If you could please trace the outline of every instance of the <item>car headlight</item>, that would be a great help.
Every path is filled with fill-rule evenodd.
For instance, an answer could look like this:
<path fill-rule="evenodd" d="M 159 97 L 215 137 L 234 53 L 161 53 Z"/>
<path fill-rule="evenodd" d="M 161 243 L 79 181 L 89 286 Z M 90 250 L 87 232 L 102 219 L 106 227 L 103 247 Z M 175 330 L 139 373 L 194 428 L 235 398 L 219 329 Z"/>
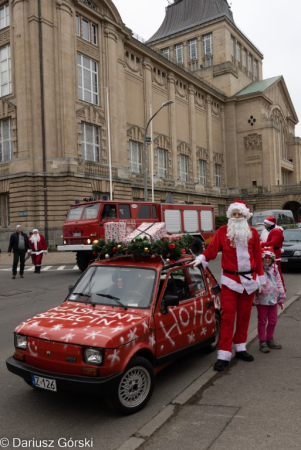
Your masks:
<path fill-rule="evenodd" d="M 294 256 L 296 256 L 300 257 L 301 255 L 301 251 L 299 250 L 294 252 Z"/>
<path fill-rule="evenodd" d="M 103 363 L 103 353 L 101 349 L 90 348 L 86 348 L 85 350 L 84 348 L 84 355 L 83 353 L 84 358 L 84 362 L 87 364 L 100 365 Z"/>
<path fill-rule="evenodd" d="M 90 244 L 91 244 L 91 239 L 87 239 L 87 243 Z"/>
<path fill-rule="evenodd" d="M 27 336 L 23 335 L 15 334 L 14 341 L 14 343 L 15 347 L 19 349 L 26 350 L 27 346 Z"/>

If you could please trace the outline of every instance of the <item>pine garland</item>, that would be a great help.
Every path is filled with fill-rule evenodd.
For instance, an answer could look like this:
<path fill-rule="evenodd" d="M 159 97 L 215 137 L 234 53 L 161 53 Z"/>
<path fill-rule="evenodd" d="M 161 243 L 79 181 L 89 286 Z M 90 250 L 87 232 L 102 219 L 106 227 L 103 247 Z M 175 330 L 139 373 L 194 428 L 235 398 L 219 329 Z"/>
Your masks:
<path fill-rule="evenodd" d="M 98 258 L 126 255 L 132 255 L 134 259 L 144 256 L 162 256 L 165 260 L 166 258 L 175 260 L 179 259 L 182 255 L 189 251 L 189 249 L 194 239 L 193 236 L 185 234 L 180 239 L 175 239 L 163 238 L 165 239 L 150 242 L 145 238 L 138 237 L 130 242 L 131 243 L 124 244 L 115 240 L 109 240 L 101 239 L 97 242 L 93 241 L 92 251 L 99 256 Z"/>

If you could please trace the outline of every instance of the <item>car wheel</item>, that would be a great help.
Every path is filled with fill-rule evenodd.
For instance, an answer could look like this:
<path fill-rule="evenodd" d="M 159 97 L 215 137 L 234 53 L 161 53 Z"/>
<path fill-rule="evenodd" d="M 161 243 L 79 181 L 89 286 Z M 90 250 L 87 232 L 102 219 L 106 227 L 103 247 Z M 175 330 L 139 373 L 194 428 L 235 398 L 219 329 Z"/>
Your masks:
<path fill-rule="evenodd" d="M 79 268 L 83 273 L 89 265 L 92 259 L 92 255 L 87 254 L 83 252 L 77 252 L 76 257 L 76 261 Z"/>
<path fill-rule="evenodd" d="M 155 383 L 155 377 L 152 364 L 145 358 L 136 356 L 132 359 L 126 369 L 118 385 L 116 393 L 106 399 L 108 406 L 116 412 L 125 415 L 127 415 L 135 413 L 142 409 L 148 402 L 153 392 Z"/>
<path fill-rule="evenodd" d="M 220 335 L 220 328 L 221 318 L 219 313 L 217 312 L 215 312 L 216 328 L 216 333 L 214 342 L 209 345 L 206 349 L 208 352 L 212 352 L 216 350 L 217 348 L 218 343 Z"/>

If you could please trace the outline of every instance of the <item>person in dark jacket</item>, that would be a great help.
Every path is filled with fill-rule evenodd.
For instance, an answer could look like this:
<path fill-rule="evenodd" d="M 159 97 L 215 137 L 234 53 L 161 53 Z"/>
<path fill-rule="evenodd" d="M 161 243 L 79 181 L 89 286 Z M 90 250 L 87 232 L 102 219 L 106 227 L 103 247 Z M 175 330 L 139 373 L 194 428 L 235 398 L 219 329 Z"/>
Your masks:
<path fill-rule="evenodd" d="M 12 278 L 15 279 L 17 274 L 17 268 L 20 258 L 20 278 L 24 278 L 25 255 L 28 250 L 31 251 L 31 247 L 26 233 L 23 233 L 21 225 L 16 225 L 16 232 L 11 235 L 8 250 L 8 254 L 10 257 L 12 249 L 14 255 L 12 271 Z"/>

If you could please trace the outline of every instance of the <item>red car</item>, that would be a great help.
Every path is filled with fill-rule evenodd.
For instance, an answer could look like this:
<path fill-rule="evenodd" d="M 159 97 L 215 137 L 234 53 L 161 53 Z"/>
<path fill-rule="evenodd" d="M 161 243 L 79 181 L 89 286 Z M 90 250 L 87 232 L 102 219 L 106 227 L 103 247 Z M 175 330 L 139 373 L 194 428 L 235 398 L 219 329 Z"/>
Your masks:
<path fill-rule="evenodd" d="M 155 382 L 155 374 L 168 363 L 187 353 L 203 347 L 215 350 L 219 336 L 220 312 L 219 287 L 210 270 L 193 266 L 193 257 L 185 255 L 177 261 L 166 261 L 158 257 L 140 258 L 135 261 L 129 257 L 118 257 L 93 263 L 80 278 L 61 305 L 27 320 L 17 327 L 14 334 L 15 352 L 6 362 L 8 370 L 21 377 L 32 387 L 55 391 L 82 390 L 105 397 L 109 405 L 116 411 L 123 414 L 135 413 L 146 405 L 152 394 Z"/>

